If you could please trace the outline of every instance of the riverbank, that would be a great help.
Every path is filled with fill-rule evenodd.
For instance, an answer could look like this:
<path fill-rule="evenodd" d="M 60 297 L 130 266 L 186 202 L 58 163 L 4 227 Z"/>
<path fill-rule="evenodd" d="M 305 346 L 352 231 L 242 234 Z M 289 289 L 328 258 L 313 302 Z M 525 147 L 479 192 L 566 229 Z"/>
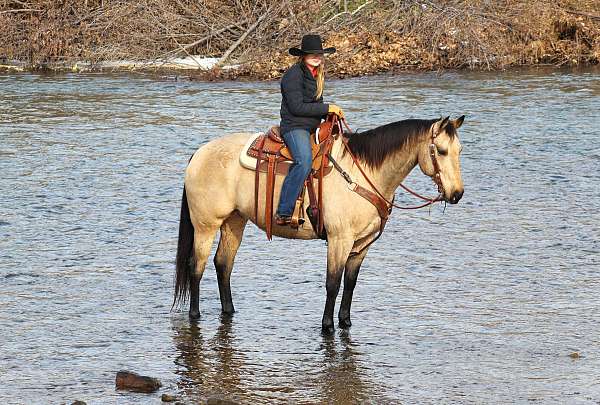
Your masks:
<path fill-rule="evenodd" d="M 516 1 L 482 2 L 475 0 L 433 1 L 345 0 L 315 0 L 307 2 L 267 1 L 253 7 L 240 1 L 225 6 L 217 0 L 188 5 L 174 0 L 129 3 L 106 0 L 87 0 L 77 5 L 60 2 L 49 3 L 42 0 L 7 1 L 0 5 L 0 69 L 35 70 L 41 69 L 75 71 L 104 70 L 187 70 L 190 76 L 201 79 L 277 79 L 295 59 L 286 53 L 289 47 L 297 46 L 302 35 L 308 31 L 322 34 L 328 46 L 335 46 L 339 51 L 329 57 L 327 63 L 328 75 L 336 77 L 356 76 L 398 70 L 478 69 L 495 70 L 518 66 L 551 65 L 561 67 L 599 64 L 600 57 L 600 0 L 561 0 L 550 5 L 544 1 Z"/>

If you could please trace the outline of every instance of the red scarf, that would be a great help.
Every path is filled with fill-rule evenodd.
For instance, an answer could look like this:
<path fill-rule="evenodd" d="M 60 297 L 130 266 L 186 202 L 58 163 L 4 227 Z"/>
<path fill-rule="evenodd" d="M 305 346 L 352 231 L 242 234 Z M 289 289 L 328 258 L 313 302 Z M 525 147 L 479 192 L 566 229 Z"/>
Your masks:
<path fill-rule="evenodd" d="M 311 73 L 313 77 L 316 77 L 318 74 L 318 67 L 314 67 L 305 63 L 305 64 Z"/>

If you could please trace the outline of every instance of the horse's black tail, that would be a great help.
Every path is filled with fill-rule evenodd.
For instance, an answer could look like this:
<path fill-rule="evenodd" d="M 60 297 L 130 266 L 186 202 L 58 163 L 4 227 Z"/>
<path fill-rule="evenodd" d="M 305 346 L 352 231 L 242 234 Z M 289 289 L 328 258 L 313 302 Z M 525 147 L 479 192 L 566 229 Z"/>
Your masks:
<path fill-rule="evenodd" d="M 187 199 L 185 186 L 184 185 L 182 200 L 180 218 L 178 243 L 176 259 L 175 288 L 172 309 L 178 304 L 182 304 L 186 302 L 189 296 L 189 290 L 191 277 L 195 264 L 193 248 L 194 242 L 194 229 L 191 221 Z"/>

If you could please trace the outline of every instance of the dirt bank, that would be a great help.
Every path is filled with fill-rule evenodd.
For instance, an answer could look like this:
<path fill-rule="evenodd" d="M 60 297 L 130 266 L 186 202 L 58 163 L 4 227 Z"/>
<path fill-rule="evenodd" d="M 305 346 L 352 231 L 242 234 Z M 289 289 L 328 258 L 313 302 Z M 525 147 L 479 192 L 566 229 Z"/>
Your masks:
<path fill-rule="evenodd" d="M 513 66 L 545 64 L 568 66 L 598 64 L 600 59 L 600 0 L 519 1 L 505 0 L 491 2 L 480 0 L 427 1 L 373 0 L 270 0 L 249 2 L 244 0 L 191 2 L 175 0 L 125 2 L 118 0 L 0 0 L 0 64 L 20 63 L 24 69 L 57 68 L 77 70 L 75 63 L 86 62 L 89 69 L 99 68 L 101 62 L 121 60 L 138 61 L 160 61 L 197 55 L 217 58 L 216 66 L 208 71 L 199 69 L 191 74 L 206 78 L 233 78 L 246 77 L 260 79 L 277 78 L 294 59 L 287 54 L 287 49 L 298 44 L 303 33 L 319 32 L 326 40 L 326 45 L 339 48 L 328 60 L 328 73 L 338 77 L 362 75 L 399 69 L 433 70 L 448 68 L 483 69 L 495 70 Z M 237 69 L 220 69 L 224 64 L 235 64 Z"/>

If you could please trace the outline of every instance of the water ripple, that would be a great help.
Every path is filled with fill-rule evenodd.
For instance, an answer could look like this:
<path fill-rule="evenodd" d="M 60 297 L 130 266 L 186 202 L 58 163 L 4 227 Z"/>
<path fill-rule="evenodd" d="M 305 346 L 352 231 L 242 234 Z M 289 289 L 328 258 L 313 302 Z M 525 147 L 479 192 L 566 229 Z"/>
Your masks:
<path fill-rule="evenodd" d="M 191 325 L 184 312 L 170 312 L 173 266 L 183 174 L 188 158 L 199 145 L 228 132 L 261 130 L 278 121 L 279 90 L 277 83 L 221 83 L 177 82 L 125 75 L 1 75 L 0 132 L 0 332 L 0 397 L 6 403 L 69 403 L 78 398 L 93 403 L 138 404 L 160 396 L 114 392 L 115 371 L 128 369 L 161 378 L 165 392 L 177 393 L 190 402 L 216 395 L 248 403 L 501 403 L 535 401 L 547 403 L 599 403 L 598 275 L 600 260 L 598 153 L 591 147 L 599 137 L 600 84 L 597 71 L 563 72 L 523 71 L 495 73 L 406 74 L 327 82 L 326 97 L 344 107 L 353 127 L 368 128 L 402 118 L 468 115 L 460 134 L 464 149 L 462 161 L 466 193 L 461 203 L 444 211 L 395 212 L 381 239 L 371 249 L 362 269 L 353 305 L 353 327 L 330 338 L 321 337 L 319 323 L 324 302 L 325 243 L 318 241 L 267 240 L 254 226 L 248 226 L 232 280 L 237 313 L 233 319 L 221 319 L 216 277 L 208 269 L 202 283 L 201 322 Z M 415 171 L 407 183 L 419 190 L 430 190 L 431 182 Z M 412 202 L 399 194 L 398 202 Z"/>

